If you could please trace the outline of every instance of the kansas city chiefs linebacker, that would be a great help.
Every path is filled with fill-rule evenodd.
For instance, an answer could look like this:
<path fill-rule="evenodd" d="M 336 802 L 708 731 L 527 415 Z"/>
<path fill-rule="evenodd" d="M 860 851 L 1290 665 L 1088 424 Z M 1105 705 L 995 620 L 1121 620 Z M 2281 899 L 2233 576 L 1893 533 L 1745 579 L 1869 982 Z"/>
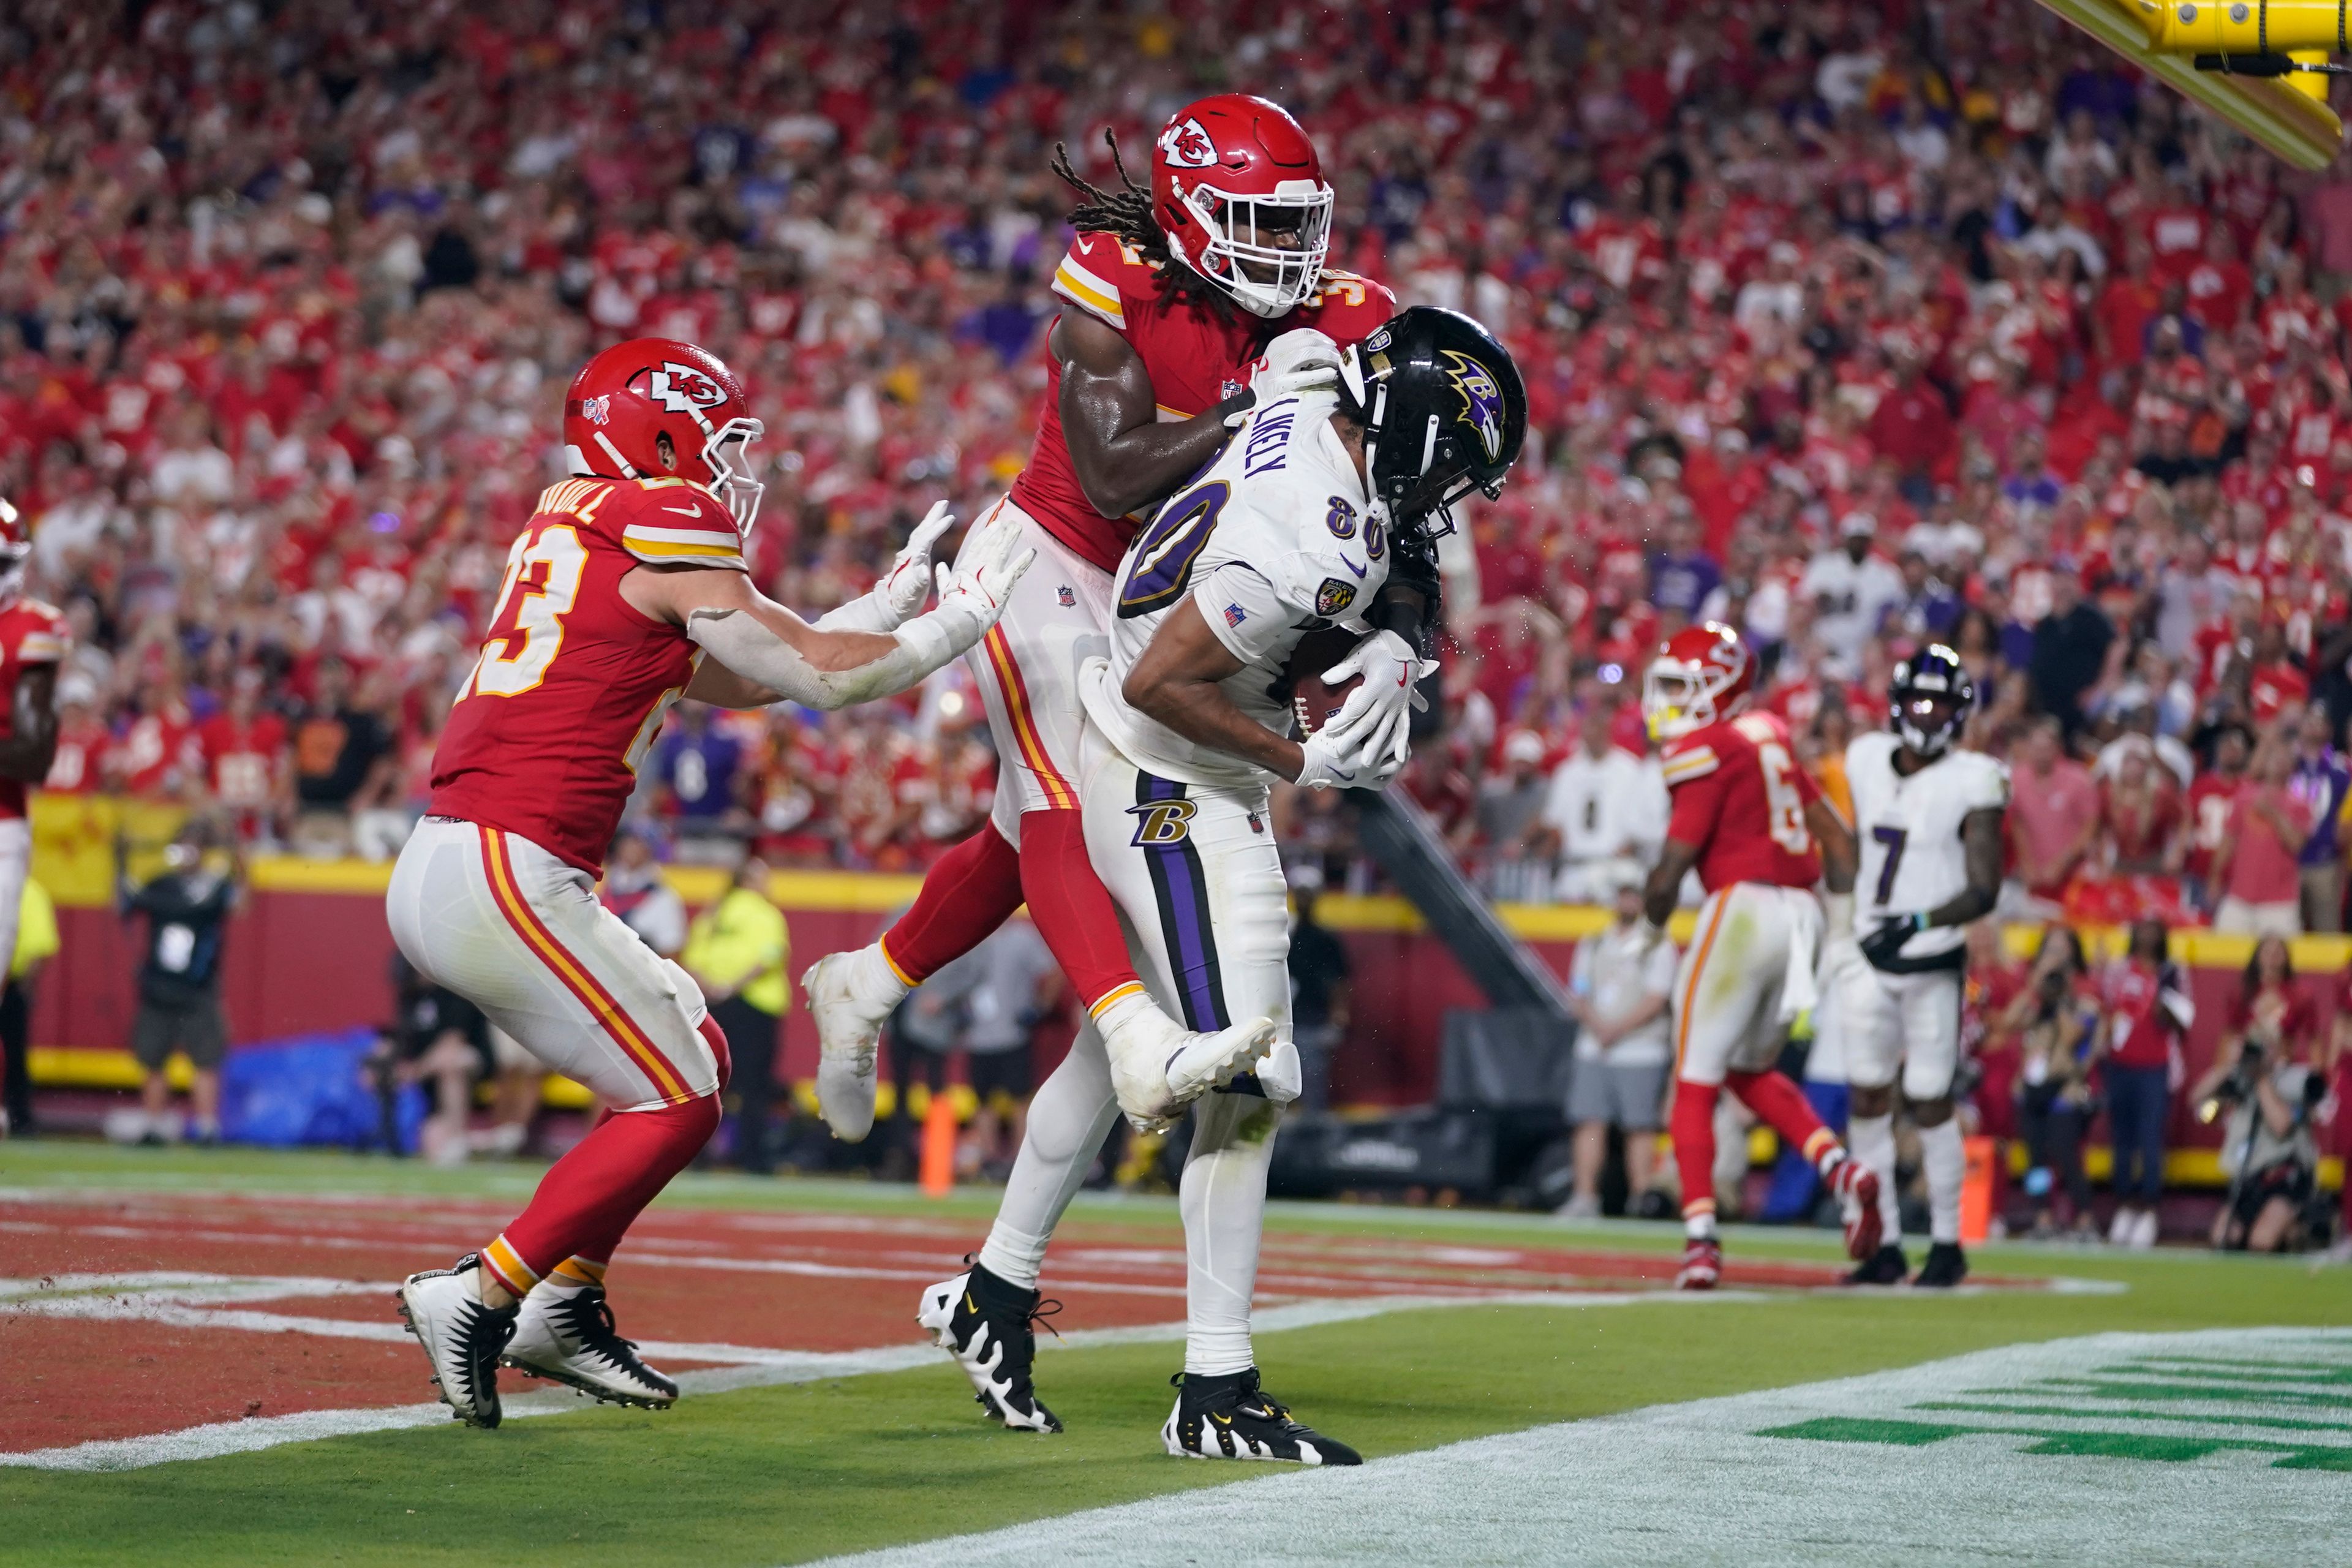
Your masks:
<path fill-rule="evenodd" d="M 678 1392 L 617 1333 L 602 1282 L 614 1250 L 639 1212 L 697 1152 L 718 1124 L 729 1052 L 695 983 L 599 903 L 593 888 L 642 759 L 679 697 L 739 708 L 786 700 L 829 710 L 903 691 L 969 648 L 992 626 L 1033 555 L 1009 529 L 978 529 L 929 614 L 930 544 L 953 520 L 936 507 L 873 593 L 809 625 L 750 585 L 743 548 L 761 496 L 748 453 L 763 433 L 731 372 L 698 346 L 640 338 L 595 355 L 568 390 L 562 427 L 572 478 L 547 489 L 511 549 L 490 626 L 436 751 L 429 810 L 397 861 L 386 904 L 394 942 L 425 978 L 465 996 L 549 1067 L 589 1086 L 615 1109 L 548 1173 L 524 1213 L 478 1253 L 406 1279 L 398 1306 L 425 1348 L 444 1400 L 468 1425 L 498 1426 L 497 1365 L 505 1363 L 612 1402 L 662 1407 Z"/>
<path fill-rule="evenodd" d="M 1785 726 L 1775 714 L 1751 709 L 1757 660 L 1734 631 L 1716 622 L 1676 633 L 1662 646 L 1644 674 L 1643 711 L 1674 801 L 1666 839 L 1643 891 L 1651 940 L 1660 940 L 1685 875 L 1696 868 L 1706 894 L 1669 1000 L 1677 1065 L 1669 1130 L 1683 1187 L 1686 1245 L 1676 1283 L 1681 1289 L 1713 1289 L 1721 1276 L 1721 1252 L 1716 1228 L 1714 1110 L 1725 1086 L 1815 1166 L 1843 1205 L 1847 1250 L 1857 1261 L 1871 1257 L 1881 1240 L 1877 1179 L 1818 1120 L 1798 1087 L 1774 1067 L 1793 1019 L 1818 999 L 1815 972 L 1825 917 L 1835 930 L 1850 929 L 1856 851 L 1851 830 L 1795 760 Z"/>
<path fill-rule="evenodd" d="M 0 713 L 0 972 L 5 972 L 15 952 L 23 892 L 29 871 L 30 833 L 26 812 L 26 788 L 46 779 L 54 760 L 59 732 L 55 700 L 56 676 L 69 646 L 69 632 L 58 610 L 24 595 L 24 576 L 31 548 L 29 535 L 16 507 L 0 498 L 0 689 L 7 693 L 5 713 Z M 5 1106 L 0 1106 L 0 1137 L 9 1130 Z"/>
<path fill-rule="evenodd" d="M 823 959 L 804 980 L 821 1045 L 819 1101 L 838 1135 L 862 1138 L 872 1122 L 877 1039 L 883 1021 L 913 985 L 980 942 L 1024 903 L 1088 1013 L 1089 1024 L 1034 1100 L 1002 1211 L 975 1268 L 926 1294 L 925 1320 L 963 1364 L 990 1415 L 1023 1429 L 1059 1429 L 1030 1388 L 1031 1318 L 1046 1240 L 1118 1112 L 1158 1120 L 1253 1065 L 1274 1039 L 1270 1020 L 1251 1017 L 1192 1035 L 1165 1014 L 1139 981 L 1111 900 L 1087 858 L 1080 811 L 1081 663 L 1109 649 L 1115 574 L 1144 516 L 1213 461 L 1254 406 L 1338 383 L 1337 351 L 1374 332 L 1396 310 L 1381 285 L 1324 268 L 1333 199 L 1312 143 L 1290 115 L 1265 99 L 1223 93 L 1179 110 L 1156 140 L 1150 184 L 1100 190 L 1058 159 L 1055 171 L 1086 198 L 1069 216 L 1076 234 L 1051 284 L 1066 306 L 1049 333 L 1039 436 L 1030 464 L 990 515 L 1039 552 L 1002 621 L 971 658 L 1003 768 L 991 824 L 936 865 L 913 907 L 874 945 Z M 1358 699 L 1326 728 L 1341 763 L 1402 755 L 1422 618 L 1438 591 L 1433 546 L 1400 537 L 1370 637 L 1332 676 L 1364 674 Z"/>

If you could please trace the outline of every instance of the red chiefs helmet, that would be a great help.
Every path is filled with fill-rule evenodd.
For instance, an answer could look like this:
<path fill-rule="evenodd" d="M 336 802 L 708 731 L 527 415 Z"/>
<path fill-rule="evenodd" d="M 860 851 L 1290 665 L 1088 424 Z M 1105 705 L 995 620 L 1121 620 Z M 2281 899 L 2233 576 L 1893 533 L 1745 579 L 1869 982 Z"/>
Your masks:
<path fill-rule="evenodd" d="M 1664 643 L 1643 674 L 1643 711 L 1649 732 L 1654 741 L 1671 741 L 1732 715 L 1752 692 L 1758 671 L 1757 658 L 1736 632 L 1721 623 L 1709 622 L 1684 628 Z"/>
<path fill-rule="evenodd" d="M 0 498 L 0 608 L 11 607 L 21 596 L 24 580 L 24 568 L 32 550 L 29 528 L 17 509 L 4 498 Z"/>
<path fill-rule="evenodd" d="M 624 342 L 594 355 L 575 376 L 564 402 L 563 435 L 568 468 L 574 476 L 635 479 L 677 475 L 707 489 L 726 505 L 742 532 L 749 535 L 765 487 L 754 479 L 747 449 L 765 434 L 761 422 L 750 416 L 741 384 L 720 360 L 696 345 L 664 338 L 641 338 Z M 659 437 L 670 439 L 671 460 L 662 461 Z"/>
<path fill-rule="evenodd" d="M 1322 175 L 1316 150 L 1298 123 L 1277 104 L 1247 94 L 1218 94 L 1192 102 L 1171 117 L 1155 142 L 1150 177 L 1155 216 L 1173 255 L 1244 309 L 1264 318 L 1280 317 L 1311 297 L 1318 284 L 1328 244 L 1333 193 Z"/>

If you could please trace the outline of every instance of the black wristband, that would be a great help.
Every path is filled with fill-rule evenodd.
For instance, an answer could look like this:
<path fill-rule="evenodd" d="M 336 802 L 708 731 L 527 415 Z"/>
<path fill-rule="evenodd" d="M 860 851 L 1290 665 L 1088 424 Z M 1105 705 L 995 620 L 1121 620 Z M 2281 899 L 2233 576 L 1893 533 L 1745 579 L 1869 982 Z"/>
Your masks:
<path fill-rule="evenodd" d="M 1255 407 L 1256 400 L 1254 390 L 1245 387 L 1239 392 L 1221 401 L 1211 411 L 1222 424 L 1228 422 L 1234 416 L 1248 412 Z"/>

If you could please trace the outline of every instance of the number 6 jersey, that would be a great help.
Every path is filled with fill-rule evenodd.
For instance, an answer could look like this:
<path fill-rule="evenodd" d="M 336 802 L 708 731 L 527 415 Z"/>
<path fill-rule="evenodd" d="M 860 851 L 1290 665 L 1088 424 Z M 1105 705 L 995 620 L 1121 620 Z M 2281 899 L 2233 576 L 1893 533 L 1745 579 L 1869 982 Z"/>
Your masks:
<path fill-rule="evenodd" d="M 625 481 L 581 477 L 549 487 L 509 552 L 499 595 L 476 665 L 461 689 L 435 754 L 429 812 L 515 833 L 592 875 L 598 872 L 635 781 L 636 767 L 696 668 L 698 653 L 682 626 L 649 618 L 622 599 L 620 580 L 639 563 L 745 570 L 741 536 L 729 510 L 704 489 L 678 477 Z"/>
<path fill-rule="evenodd" d="M 1804 820 L 1806 806 L 1821 795 L 1818 786 L 1796 762 L 1783 721 L 1769 712 L 1750 711 L 1702 727 L 1666 744 L 1662 768 L 1673 802 L 1667 838 L 1697 847 L 1696 870 L 1708 893 L 1738 881 L 1810 889 L 1821 879 L 1821 857 Z"/>
<path fill-rule="evenodd" d="M 1115 580 L 1108 676 L 1082 687 L 1088 714 L 1129 760 L 1162 778 L 1202 786 L 1257 787 L 1270 775 L 1241 758 L 1197 744 L 1128 705 L 1119 689 L 1167 615 L 1191 599 L 1213 633 L 1243 667 L 1220 685 L 1235 708 L 1276 734 L 1288 735 L 1293 723 L 1284 678 L 1291 652 L 1308 630 L 1359 618 L 1385 584 L 1389 563 L 1383 513 L 1377 511 L 1331 419 L 1339 402 L 1334 393 L 1312 392 L 1279 399 L 1255 410 L 1214 463 L 1163 505 L 1129 546 Z"/>

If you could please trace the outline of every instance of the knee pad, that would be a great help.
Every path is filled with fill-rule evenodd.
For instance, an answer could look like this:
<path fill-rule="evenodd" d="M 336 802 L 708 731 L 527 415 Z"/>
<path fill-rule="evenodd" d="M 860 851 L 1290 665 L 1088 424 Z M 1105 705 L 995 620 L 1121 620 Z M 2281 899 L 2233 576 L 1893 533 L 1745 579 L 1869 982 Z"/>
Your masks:
<path fill-rule="evenodd" d="M 1907 1099 L 1915 1102 L 1947 1099 L 1951 1094 L 1955 1074 L 1954 1064 L 1932 1062 L 1915 1055 L 1906 1059 L 1902 1075 L 1903 1092 Z"/>

